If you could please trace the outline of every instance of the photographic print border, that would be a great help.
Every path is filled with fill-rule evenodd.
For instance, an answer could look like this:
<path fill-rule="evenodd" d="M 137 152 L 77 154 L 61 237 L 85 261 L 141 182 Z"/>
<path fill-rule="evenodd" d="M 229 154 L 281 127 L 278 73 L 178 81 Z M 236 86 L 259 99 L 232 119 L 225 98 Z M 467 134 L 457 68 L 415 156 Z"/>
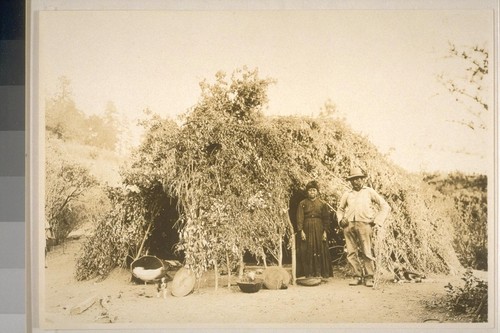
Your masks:
<path fill-rule="evenodd" d="M 44 206 L 42 199 L 43 187 L 41 179 L 44 175 L 43 156 L 44 144 L 43 119 L 39 117 L 38 92 L 39 78 L 37 73 L 39 56 L 38 19 L 39 11 L 88 10 L 114 11 L 119 10 L 134 11 L 138 10 L 155 11 L 206 11 L 285 10 L 449 10 L 453 9 L 468 10 L 491 10 L 494 17 L 494 42 L 495 94 L 494 99 L 495 125 L 498 121 L 498 5 L 493 1 L 392 1 L 311 1 L 306 3 L 299 1 L 270 1 L 266 2 L 252 1 L 130 1 L 123 3 L 119 1 L 45 1 L 41 0 L 28 2 L 27 21 L 26 27 L 27 33 L 27 111 L 26 122 L 28 167 L 27 182 L 29 189 L 26 200 L 26 227 L 27 231 L 26 254 L 26 274 L 27 278 L 26 291 L 26 312 L 28 330 L 35 332 L 49 332 L 54 329 L 40 327 L 40 308 L 42 301 L 39 297 L 45 281 L 38 273 L 44 261 L 42 248 L 44 231 L 40 229 Z M 493 153 L 495 161 L 494 179 L 489 180 L 488 187 L 495 189 L 488 199 L 496 204 L 488 206 L 489 224 L 490 235 L 494 235 L 495 242 L 489 242 L 489 267 L 494 267 L 489 276 L 494 278 L 490 284 L 490 300 L 494 300 L 494 306 L 490 306 L 489 317 L 493 319 L 486 324 L 365 324 L 345 324 L 333 325 L 314 324 L 308 325 L 307 329 L 344 331 L 377 332 L 401 331 L 416 332 L 422 330 L 428 331 L 493 332 L 498 329 L 498 236 L 498 161 L 497 150 L 498 128 L 495 128 L 495 149 Z M 167 326 L 169 330 L 198 329 L 217 331 L 221 328 L 244 330 L 299 330 L 304 329 L 303 325 L 266 325 L 257 323 L 253 325 L 222 324 L 218 325 L 142 325 L 130 324 L 96 325 L 89 328 L 75 327 L 56 330 L 61 332 L 77 330 L 84 332 L 96 329 L 104 331 L 112 330 L 129 331 L 163 331 Z"/>

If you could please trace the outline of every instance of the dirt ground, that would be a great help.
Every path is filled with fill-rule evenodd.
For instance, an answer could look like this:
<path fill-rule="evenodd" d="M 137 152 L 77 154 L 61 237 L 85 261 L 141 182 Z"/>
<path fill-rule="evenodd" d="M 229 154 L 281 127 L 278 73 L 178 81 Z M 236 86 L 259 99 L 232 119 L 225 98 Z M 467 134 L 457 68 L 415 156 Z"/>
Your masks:
<path fill-rule="evenodd" d="M 200 287 L 186 297 L 175 297 L 170 294 L 165 298 L 156 298 L 156 284 L 142 285 L 132 284 L 130 271 L 116 268 L 103 282 L 94 280 L 79 282 L 74 279 L 75 262 L 82 240 L 73 240 L 55 248 L 47 254 L 47 266 L 44 270 L 45 276 L 45 289 L 41 288 L 45 301 L 45 312 L 40 315 L 45 328 L 84 328 L 103 325 L 110 328 L 124 324 L 141 327 L 156 324 L 179 327 L 194 325 L 247 325 L 251 324 L 305 326 L 313 324 L 325 324 L 329 327 L 339 324 L 388 323 L 418 323 L 427 325 L 468 320 L 451 317 L 438 308 L 429 308 L 426 304 L 444 295 L 446 283 L 460 284 L 460 276 L 430 276 L 422 283 L 395 283 L 388 279 L 378 284 L 376 288 L 361 286 L 350 287 L 346 278 L 339 273 L 321 285 L 313 287 L 293 285 L 284 290 L 271 290 L 263 289 L 256 293 L 248 294 L 240 291 L 234 280 L 231 287 L 227 288 L 227 275 L 220 279 L 218 291 L 214 289 L 213 272 L 205 274 L 199 283 Z M 80 314 L 70 314 L 72 308 L 89 299 L 97 300 L 94 304 Z"/>

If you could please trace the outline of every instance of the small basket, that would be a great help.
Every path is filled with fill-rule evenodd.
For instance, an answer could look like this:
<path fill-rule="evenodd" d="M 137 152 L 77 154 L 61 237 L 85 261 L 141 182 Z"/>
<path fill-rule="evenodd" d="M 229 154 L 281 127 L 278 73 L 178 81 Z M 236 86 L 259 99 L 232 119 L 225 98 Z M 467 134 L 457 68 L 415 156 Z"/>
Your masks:
<path fill-rule="evenodd" d="M 259 291 L 262 287 L 263 283 L 263 279 L 254 279 L 256 280 L 250 282 L 238 281 L 237 283 L 241 291 L 245 293 L 255 293 Z"/>

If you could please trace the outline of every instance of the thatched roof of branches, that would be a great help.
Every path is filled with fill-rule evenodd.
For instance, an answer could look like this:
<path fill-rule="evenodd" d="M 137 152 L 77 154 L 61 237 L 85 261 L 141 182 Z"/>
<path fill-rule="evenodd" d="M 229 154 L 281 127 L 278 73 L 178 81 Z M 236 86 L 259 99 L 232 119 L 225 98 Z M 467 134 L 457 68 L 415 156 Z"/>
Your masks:
<path fill-rule="evenodd" d="M 367 139 L 353 132 L 346 123 L 331 116 L 315 117 L 265 117 L 263 111 L 267 103 L 267 90 L 272 80 L 259 78 L 257 70 L 236 70 L 229 80 L 224 73 L 217 73 L 214 83 L 202 82 L 200 101 L 186 113 L 180 126 L 170 120 L 153 115 L 145 122 L 146 134 L 144 141 L 134 157 L 134 163 L 124 174 L 124 184 L 137 186 L 146 196 L 159 181 L 168 194 L 177 198 L 182 219 L 179 224 L 180 240 L 179 249 L 185 252 L 186 264 L 199 273 L 217 265 L 229 262 L 236 263 L 244 250 L 259 255 L 264 250 L 278 256 L 283 240 L 294 233 L 288 215 L 290 195 L 314 178 L 320 183 L 322 198 L 335 210 L 339 198 L 349 186 L 345 180 L 351 166 L 356 165 L 367 171 L 369 184 L 385 197 L 392 208 L 392 213 L 385 225 L 379 231 L 376 251 L 379 265 L 390 270 L 393 262 L 403 262 L 410 268 L 426 272 L 448 272 L 460 267 L 452 246 L 449 220 L 436 202 L 435 191 L 425 187 L 419 178 L 404 171 L 378 152 Z M 145 223 L 136 225 L 145 229 Z"/>

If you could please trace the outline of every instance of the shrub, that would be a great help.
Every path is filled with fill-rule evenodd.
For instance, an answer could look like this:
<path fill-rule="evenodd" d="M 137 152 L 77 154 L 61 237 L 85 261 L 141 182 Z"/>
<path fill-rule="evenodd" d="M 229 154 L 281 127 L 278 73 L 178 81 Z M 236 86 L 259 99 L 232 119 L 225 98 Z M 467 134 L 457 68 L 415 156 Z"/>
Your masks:
<path fill-rule="evenodd" d="M 111 203 L 111 209 L 103 216 L 99 220 L 93 221 L 96 226 L 93 234 L 85 241 L 80 257 L 77 259 L 76 270 L 76 276 L 77 280 L 86 280 L 97 276 L 103 278 L 107 276 L 114 267 L 126 265 L 128 256 L 135 260 L 141 252 L 140 245 L 145 236 L 149 231 L 148 227 L 150 218 L 146 215 L 144 199 L 140 192 L 133 189 L 108 187 L 107 193 Z"/>
<path fill-rule="evenodd" d="M 450 283 L 445 287 L 447 294 L 446 307 L 455 314 L 459 315 L 463 314 L 471 316 L 473 321 L 480 322 L 486 322 L 488 318 L 488 296 L 487 298 L 488 290 L 488 286 L 487 282 L 474 276 L 472 270 L 467 270 L 461 279 L 465 282 L 463 286 L 454 286 Z"/>
<path fill-rule="evenodd" d="M 67 235 L 86 219 L 87 210 L 82 200 L 87 192 L 97 184 L 97 180 L 90 173 L 88 169 L 74 162 L 67 161 L 63 158 L 61 153 L 57 148 L 55 142 L 49 140 L 47 143 L 46 172 L 45 201 L 45 217 L 52 229 L 55 239 L 56 244 L 63 242 Z"/>
<path fill-rule="evenodd" d="M 468 175 L 460 173 L 451 173 L 453 174 L 443 175 L 434 174 L 425 176 L 425 180 L 450 200 L 454 208 L 449 211 L 454 229 L 454 236 L 453 245 L 456 252 L 462 265 L 473 269 L 488 270 L 487 260 L 488 255 L 487 248 L 488 235 L 487 204 L 487 177 L 483 175 Z"/>

